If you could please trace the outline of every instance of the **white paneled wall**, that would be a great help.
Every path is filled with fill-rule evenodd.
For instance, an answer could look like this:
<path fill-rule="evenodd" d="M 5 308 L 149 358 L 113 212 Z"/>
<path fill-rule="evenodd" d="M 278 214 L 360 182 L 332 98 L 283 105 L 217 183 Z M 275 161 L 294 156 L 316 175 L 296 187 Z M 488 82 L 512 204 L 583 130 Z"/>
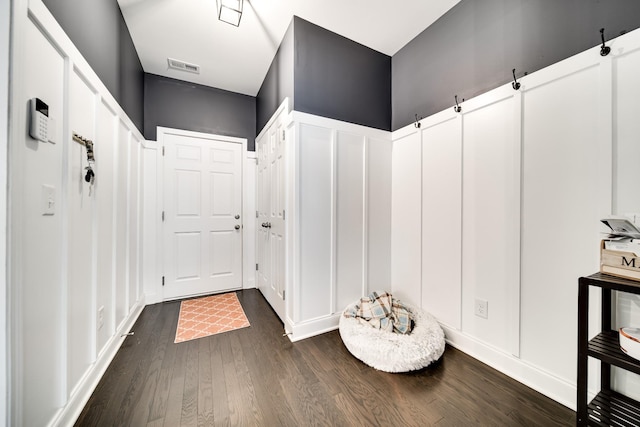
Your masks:
<path fill-rule="evenodd" d="M 27 107 L 27 100 L 36 96 L 48 102 L 50 116 L 58 125 L 53 136 L 58 144 L 40 143 L 26 136 L 25 123 L 20 123 L 20 138 L 11 138 L 13 144 L 10 163 L 21 167 L 10 170 L 12 185 L 10 192 L 13 207 L 10 216 L 12 226 L 9 237 L 12 259 L 10 270 L 13 296 L 11 303 L 18 311 L 10 323 L 15 326 L 13 341 L 13 371 L 17 378 L 12 387 L 18 398 L 14 405 L 14 416 L 21 418 L 24 425 L 46 425 L 65 403 L 67 394 L 67 353 L 66 338 L 67 313 L 66 272 L 63 242 L 67 238 L 63 233 L 62 204 L 67 198 L 62 189 L 63 171 L 63 128 L 65 59 L 51 42 L 33 24 L 28 23 L 23 31 L 24 43 L 38 55 L 25 55 L 23 79 L 26 83 L 21 96 L 13 105 Z M 42 216 L 40 200 L 43 184 L 56 188 L 56 215 Z"/>
<path fill-rule="evenodd" d="M 509 84 L 463 103 L 461 114 L 448 110 L 422 120 L 420 130 L 411 125 L 393 133 L 392 292 L 434 313 L 443 324 L 449 343 L 568 406 L 575 408 L 577 311 L 577 278 L 598 271 L 599 263 L 600 218 L 610 214 L 640 213 L 636 184 L 640 179 L 637 111 L 639 106 L 640 30 L 612 40 L 612 55 L 602 58 L 597 47 L 523 78 L 518 92 Z M 636 327 L 640 321 L 640 301 L 635 297 L 618 295 L 617 323 Z M 620 390 L 638 398 L 640 389 L 639 377 L 617 371 L 613 381 Z M 599 299 L 591 298 L 590 333 L 596 334 L 599 318 Z M 475 299 L 488 300 L 488 319 L 475 315 Z M 590 389 L 598 387 L 596 375 L 590 375 Z M 597 372 L 594 362 L 590 370 Z"/>
<path fill-rule="evenodd" d="M 522 283 L 522 348 L 522 358 L 571 384 L 575 382 L 576 360 L 577 348 L 577 340 L 565 340 L 565 336 L 575 336 L 577 329 L 577 277 L 591 274 L 599 269 L 600 220 L 604 213 L 598 208 L 602 196 L 598 194 L 599 182 L 603 177 L 599 175 L 599 150 L 598 117 L 599 100 L 598 95 L 598 66 L 591 67 L 559 76 L 554 73 L 552 81 L 543 80 L 538 83 L 534 74 L 524 94 L 523 117 L 523 138 Z M 566 96 L 572 97 L 572 107 L 568 112 L 556 101 Z M 572 244 L 551 248 L 549 236 Z M 560 358 L 548 351 L 548 347 L 561 349 L 568 356 Z M 545 313 L 562 313 L 562 316 L 539 315 L 542 306 Z M 560 247 L 566 247 L 571 251 L 560 251 Z M 556 332 L 550 336 L 547 332 L 552 329 Z"/>
<path fill-rule="evenodd" d="M 361 297 L 366 291 L 366 242 L 367 226 L 365 205 L 366 201 L 365 152 L 365 139 L 360 135 L 343 132 L 337 134 L 336 153 L 336 188 L 338 189 L 336 197 L 336 249 L 335 254 L 337 260 L 349 259 L 349 262 L 336 262 L 336 307 L 343 308 Z"/>
<path fill-rule="evenodd" d="M 431 117 L 422 124 L 422 225 L 422 306 L 445 324 L 456 329 L 461 329 L 461 305 L 462 289 L 460 260 L 462 247 L 461 225 L 462 217 L 462 118 L 450 110 Z"/>
<path fill-rule="evenodd" d="M 0 223 L 7 224 L 7 177 L 8 134 L 9 100 L 9 74 L 10 52 L 10 26 L 11 4 L 10 0 L 0 0 L 0 166 L 0 205 Z M 7 228 L 3 226 L 0 230 L 0 258 L 6 261 L 0 264 L 0 311 L 6 315 L 0 317 L 0 420 L 6 422 L 8 413 L 9 377 L 8 373 L 9 369 L 8 344 L 9 334 L 7 326 L 7 315 L 9 311 L 7 277 Z"/>
<path fill-rule="evenodd" d="M 366 201 L 367 205 L 366 212 L 367 221 L 366 242 L 367 247 L 366 251 L 367 255 L 365 266 L 367 270 L 366 281 L 368 285 L 367 292 L 391 288 L 391 208 L 390 204 L 391 196 L 391 144 L 388 138 L 380 138 L 370 137 L 365 148 L 367 165 L 365 169 L 366 181 Z"/>
<path fill-rule="evenodd" d="M 299 208 L 296 219 L 299 223 L 299 241 L 300 255 L 298 284 L 293 286 L 297 291 L 291 292 L 297 300 L 297 308 L 294 312 L 292 321 L 296 323 L 333 314 L 334 268 L 334 212 L 333 193 L 334 177 L 333 132 L 331 128 L 301 123 L 298 128 L 299 142 Z"/>
<path fill-rule="evenodd" d="M 462 331 L 508 353 L 518 354 L 518 330 L 519 314 L 517 308 L 520 271 L 519 264 L 520 234 L 520 135 L 519 110 L 520 95 L 507 86 L 501 90 L 496 90 L 476 98 L 465 104 L 463 112 L 462 203 Z M 474 313 L 475 299 L 488 300 L 488 319 L 477 317 Z"/>
<path fill-rule="evenodd" d="M 60 146 L 69 153 L 66 159 L 66 175 L 63 179 L 63 186 L 66 178 L 67 201 L 62 204 L 68 210 L 62 218 L 67 221 L 67 267 L 66 294 L 68 298 L 67 311 L 67 365 L 68 385 L 74 386 L 79 384 L 81 378 L 95 359 L 95 303 L 93 277 L 94 265 L 93 248 L 94 244 L 93 227 L 95 193 L 90 197 L 90 187 L 84 180 L 87 164 L 86 148 L 78 143 L 65 141 L 64 134 Z M 95 137 L 95 110 L 97 97 L 95 89 L 87 84 L 81 72 L 74 67 L 69 83 L 69 127 L 71 131 L 98 143 Z"/>
<path fill-rule="evenodd" d="M 390 181 L 391 174 L 389 158 L 391 143 L 387 132 L 294 111 L 286 117 L 279 117 L 282 107 L 257 138 L 259 151 L 263 146 L 263 136 L 270 135 L 270 126 L 282 126 L 286 131 L 287 182 L 285 188 L 287 234 L 285 322 L 285 327 L 294 341 L 337 328 L 339 316 L 347 305 L 373 290 L 387 290 L 391 288 L 390 247 L 391 192 Z M 259 181 L 256 188 L 270 188 Z M 271 185 L 271 191 L 276 191 L 276 185 Z"/>
<path fill-rule="evenodd" d="M 637 116 L 640 108 L 640 81 L 638 74 L 640 67 L 640 45 L 633 49 L 625 49 L 613 58 L 612 69 L 613 114 L 616 119 L 613 123 L 613 160 L 614 164 L 613 177 L 613 214 L 638 214 L 636 218 L 640 221 L 640 198 L 638 194 L 638 184 L 640 180 L 640 169 L 638 165 L 640 161 L 640 121 Z M 620 293 L 617 299 L 617 327 L 640 326 L 640 296 Z M 639 400 L 640 396 L 640 376 L 634 375 L 624 372 L 614 374 L 614 385 L 618 390 Z"/>
<path fill-rule="evenodd" d="M 421 201 L 421 142 L 420 133 L 409 128 L 407 132 L 403 133 L 393 141 L 392 168 L 391 220 L 392 224 L 391 245 L 391 258 L 392 262 L 391 277 L 391 287 L 397 298 L 417 304 L 421 301 Z"/>
<path fill-rule="evenodd" d="M 96 312 L 102 308 L 104 327 L 97 331 L 96 352 L 100 354 L 115 330 L 113 294 L 115 279 L 114 273 L 115 247 L 115 208 L 116 158 L 116 152 L 113 148 L 116 143 L 116 115 L 105 102 L 100 102 L 98 106 L 96 140 L 104 142 L 95 146 L 95 157 L 101 161 L 96 165 L 96 175 L 105 178 L 97 180 L 95 184 L 96 193 L 95 218 L 98 224 L 95 237 L 97 245 L 96 276 Z"/>
<path fill-rule="evenodd" d="M 14 2 L 13 92 L 11 102 L 16 108 L 12 117 L 10 163 L 10 253 L 12 369 L 11 425 L 22 426 L 71 425 L 122 342 L 121 334 L 130 328 L 144 305 L 140 276 L 141 148 L 143 137 L 72 44 L 40 0 Z M 48 104 L 51 121 L 50 142 L 37 142 L 26 133 L 28 99 L 38 97 Z M 94 142 L 96 185 L 86 183 L 87 147 L 71 140 L 73 131 Z M 45 214 L 43 185 L 54 188 L 54 214 Z"/>

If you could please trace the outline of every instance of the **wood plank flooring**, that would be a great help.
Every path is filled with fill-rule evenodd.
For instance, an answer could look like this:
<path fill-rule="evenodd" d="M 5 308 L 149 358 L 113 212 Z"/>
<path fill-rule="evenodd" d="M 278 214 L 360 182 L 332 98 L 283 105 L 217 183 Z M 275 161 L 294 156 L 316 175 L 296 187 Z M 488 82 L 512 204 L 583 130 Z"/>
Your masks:
<path fill-rule="evenodd" d="M 174 302 L 152 305 L 145 308 L 133 328 L 134 334 L 126 339 L 77 421 L 76 426 L 334 426 L 467 426 L 471 425 L 512 426 L 575 426 L 575 413 L 568 409 L 453 348 L 448 346 L 440 362 L 420 371 L 403 374 L 392 374 L 376 371 L 352 357 L 335 331 L 295 343 L 282 336 L 282 324 L 257 289 L 238 292 L 238 297 L 251 323 L 251 327 L 179 344 L 173 344 L 180 303 Z"/>

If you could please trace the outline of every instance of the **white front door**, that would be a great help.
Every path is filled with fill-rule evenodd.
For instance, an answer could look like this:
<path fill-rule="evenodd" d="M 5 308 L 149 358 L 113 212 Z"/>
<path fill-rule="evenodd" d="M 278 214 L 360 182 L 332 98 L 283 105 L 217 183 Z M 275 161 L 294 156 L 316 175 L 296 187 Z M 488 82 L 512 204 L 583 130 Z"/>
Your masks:
<path fill-rule="evenodd" d="M 262 138 L 256 142 L 256 153 L 258 161 L 257 170 L 257 191 L 256 258 L 257 264 L 256 281 L 260 290 L 279 317 L 284 321 L 285 307 L 284 303 L 285 291 L 285 186 L 285 141 L 284 128 L 280 121 L 275 121 Z"/>
<path fill-rule="evenodd" d="M 163 299 L 167 300 L 242 288 L 242 143 L 232 142 L 237 139 L 183 131 L 164 131 L 160 142 L 164 148 L 164 228 L 163 239 L 164 251 L 164 276 Z"/>

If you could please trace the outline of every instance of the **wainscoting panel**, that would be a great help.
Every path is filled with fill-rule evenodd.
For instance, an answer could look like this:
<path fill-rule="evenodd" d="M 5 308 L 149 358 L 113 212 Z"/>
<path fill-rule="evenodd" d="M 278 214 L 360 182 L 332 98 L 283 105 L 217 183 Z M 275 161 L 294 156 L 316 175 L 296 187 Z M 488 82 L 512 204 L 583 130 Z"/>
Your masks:
<path fill-rule="evenodd" d="M 522 358 L 567 381 L 574 382 L 577 368 L 576 357 L 558 357 L 559 354 L 577 355 L 577 341 L 564 338 L 577 334 L 577 278 L 598 271 L 600 228 L 599 194 L 598 123 L 598 66 L 593 66 L 564 76 L 548 83 L 530 88 L 524 93 L 522 238 Z M 564 109 L 556 100 L 566 96 L 573 98 L 571 110 Z M 556 349 L 552 355 L 548 348 Z"/>
<path fill-rule="evenodd" d="M 389 257 L 390 227 L 390 140 L 387 132 L 294 111 L 286 113 L 287 100 L 256 138 L 259 167 L 263 157 L 264 143 L 274 127 L 280 126 L 285 133 L 286 147 L 286 184 L 282 191 L 286 192 L 286 236 L 285 255 L 286 297 L 283 320 L 290 339 L 295 341 L 337 328 L 340 314 L 347 305 L 374 289 L 390 290 L 390 261 Z M 258 206 L 260 206 L 260 194 L 271 186 L 265 183 L 266 175 L 258 172 Z M 259 288 L 274 307 L 279 301 L 271 302 L 266 285 Z M 258 238 L 258 250 L 262 244 Z"/>
<path fill-rule="evenodd" d="M 511 88 L 503 88 L 478 97 L 465 105 L 463 119 L 462 192 L 462 330 L 490 345 L 508 353 L 518 354 L 518 335 L 513 335 L 511 330 L 518 329 L 519 314 L 517 310 L 520 272 L 519 264 L 520 258 L 520 124 L 515 117 L 515 105 L 520 99 Z M 475 314 L 476 299 L 487 301 L 488 309 L 486 319 Z"/>
<path fill-rule="evenodd" d="M 391 262 L 391 274 L 392 292 L 398 298 L 416 304 L 420 302 L 422 293 L 421 284 L 421 199 L 421 142 L 420 133 L 415 129 L 410 129 L 401 138 L 393 140 L 392 165 Z"/>
<path fill-rule="evenodd" d="M 100 177 L 95 184 L 96 198 L 95 213 L 97 220 L 96 243 L 97 241 L 96 266 L 96 312 L 102 311 L 102 326 L 96 321 L 97 338 L 96 349 L 98 355 L 102 352 L 109 338 L 115 331 L 113 291 L 114 287 L 115 229 L 115 205 L 114 201 L 116 177 L 115 149 L 117 125 L 117 115 L 105 104 L 101 101 L 98 105 L 96 140 L 101 142 L 94 147 L 96 158 L 101 160 L 96 164 L 96 176 Z"/>
<path fill-rule="evenodd" d="M 440 322 L 456 329 L 461 329 L 461 309 L 462 287 L 460 262 L 462 239 L 461 231 L 462 211 L 462 118 L 451 110 L 429 118 L 422 125 L 422 296 L 421 301 L 422 307 L 438 318 Z"/>
<path fill-rule="evenodd" d="M 40 0 L 16 0 L 12 5 L 12 67 L 13 71 L 11 104 L 17 106 L 11 116 L 10 185 L 9 200 L 11 222 L 9 244 L 11 254 L 9 283 L 11 283 L 9 329 L 11 333 L 11 407 L 9 425 L 64 426 L 72 425 L 123 341 L 122 332 L 128 332 L 145 304 L 139 288 L 139 217 L 138 198 L 140 182 L 139 151 L 143 137 L 87 63 Z M 27 135 L 28 99 L 37 97 L 49 105 L 49 141 L 39 142 Z M 88 159 L 86 146 L 72 140 L 73 131 L 94 143 L 94 186 L 85 180 Z M 136 176 L 130 180 L 130 169 Z"/>
<path fill-rule="evenodd" d="M 366 277 L 365 272 L 366 254 L 366 240 L 367 221 L 365 209 L 366 203 L 365 158 L 365 140 L 364 136 L 343 132 L 337 132 L 336 157 L 337 171 L 336 178 L 336 303 L 335 311 L 342 311 L 348 304 L 361 297 L 366 290 Z"/>
<path fill-rule="evenodd" d="M 576 385 L 577 279 L 599 270 L 600 219 L 607 215 L 640 213 L 637 194 L 640 122 L 637 118 L 640 65 L 640 31 L 636 30 L 608 42 L 612 54 L 602 58 L 599 46 L 520 79 L 521 88 L 514 90 L 510 84 L 461 103 L 460 126 L 446 120 L 453 115 L 453 108 L 421 120 L 422 163 L 416 165 L 418 131 L 414 124 L 393 132 L 393 205 L 392 250 L 393 290 L 435 313 L 445 328 L 449 343 L 571 408 L 575 408 Z M 626 326 L 640 319 L 640 303 L 621 295 L 617 296 L 619 326 Z M 628 373 L 615 372 L 613 385 L 631 396 L 640 397 L 640 382 Z M 457 228 L 457 188 L 448 174 L 460 163 L 462 167 L 462 222 Z M 475 316 L 475 299 L 488 300 L 488 319 Z M 446 292 L 444 282 L 456 283 L 461 270 L 462 293 Z M 590 390 L 599 388 L 596 363 L 590 364 Z M 597 332 L 599 314 L 590 317 L 590 334 Z M 435 276 L 438 266 L 443 266 L 448 254 L 452 258 L 441 276 Z M 599 293 L 593 293 L 591 303 L 594 308 L 600 303 Z M 421 174 L 421 194 L 413 188 Z M 416 265 L 413 256 L 421 251 L 421 265 Z M 422 203 L 417 212 L 413 203 L 422 195 Z M 422 232 L 421 247 L 414 236 Z M 462 241 L 461 257 L 455 243 Z M 461 142 L 463 150 L 457 155 L 456 146 Z M 459 312 L 462 329 L 455 322 Z"/>
<path fill-rule="evenodd" d="M 300 316 L 297 320 L 303 321 L 330 314 L 332 310 L 332 293 L 334 285 L 334 220 L 334 172 L 333 168 L 334 144 L 334 135 L 330 128 L 301 124 L 299 130 L 300 200 L 300 279 L 299 298 Z"/>
<path fill-rule="evenodd" d="M 95 191 L 85 180 L 87 161 L 87 147 L 71 140 L 65 140 L 63 146 L 67 144 L 68 160 L 67 176 L 68 188 L 67 196 L 68 222 L 68 307 L 67 311 L 68 319 L 68 354 L 67 358 L 68 368 L 68 384 L 76 385 L 95 359 L 95 344 L 93 340 L 95 333 L 95 304 L 93 276 L 94 260 L 92 248 L 94 244 L 93 221 L 95 197 L 91 197 L 90 192 L 95 196 Z M 84 76 L 75 68 L 70 76 L 69 103 L 69 123 L 71 131 L 98 143 L 95 137 L 95 115 L 97 96 L 94 89 L 85 83 Z"/>
<path fill-rule="evenodd" d="M 640 79 L 638 79 L 638 70 L 640 70 L 640 45 L 635 48 L 625 49 L 621 55 L 614 57 L 612 65 L 613 73 L 612 89 L 613 99 L 612 109 L 616 118 L 613 124 L 613 161 L 615 165 L 613 177 L 614 184 L 613 203 L 612 213 L 619 215 L 632 214 L 640 222 L 640 197 L 638 197 L 638 183 L 640 183 L 640 169 L 638 165 L 640 158 L 640 143 L 638 143 L 640 132 L 640 122 L 637 115 L 640 110 Z M 617 293 L 616 297 L 617 317 L 617 327 L 623 327 L 640 325 L 640 296 L 626 293 Z M 629 374 L 628 372 L 616 370 L 613 377 L 614 387 L 619 391 L 640 401 L 640 376 Z"/>

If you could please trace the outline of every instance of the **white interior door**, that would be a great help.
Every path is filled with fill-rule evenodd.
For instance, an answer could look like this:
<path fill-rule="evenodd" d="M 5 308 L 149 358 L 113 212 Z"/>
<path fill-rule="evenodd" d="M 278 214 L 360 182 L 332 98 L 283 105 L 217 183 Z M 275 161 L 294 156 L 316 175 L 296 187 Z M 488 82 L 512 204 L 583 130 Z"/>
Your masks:
<path fill-rule="evenodd" d="M 164 157 L 164 277 L 163 298 L 167 300 L 242 288 L 242 144 L 230 141 L 226 137 L 177 131 L 163 133 Z"/>
<path fill-rule="evenodd" d="M 280 121 L 275 121 L 262 138 L 256 142 L 256 146 L 258 162 L 257 171 L 257 197 L 256 252 L 257 270 L 256 279 L 258 287 L 279 317 L 284 321 L 285 305 L 284 307 L 285 289 L 285 193 L 284 185 L 285 163 L 285 138 L 284 129 Z"/>

